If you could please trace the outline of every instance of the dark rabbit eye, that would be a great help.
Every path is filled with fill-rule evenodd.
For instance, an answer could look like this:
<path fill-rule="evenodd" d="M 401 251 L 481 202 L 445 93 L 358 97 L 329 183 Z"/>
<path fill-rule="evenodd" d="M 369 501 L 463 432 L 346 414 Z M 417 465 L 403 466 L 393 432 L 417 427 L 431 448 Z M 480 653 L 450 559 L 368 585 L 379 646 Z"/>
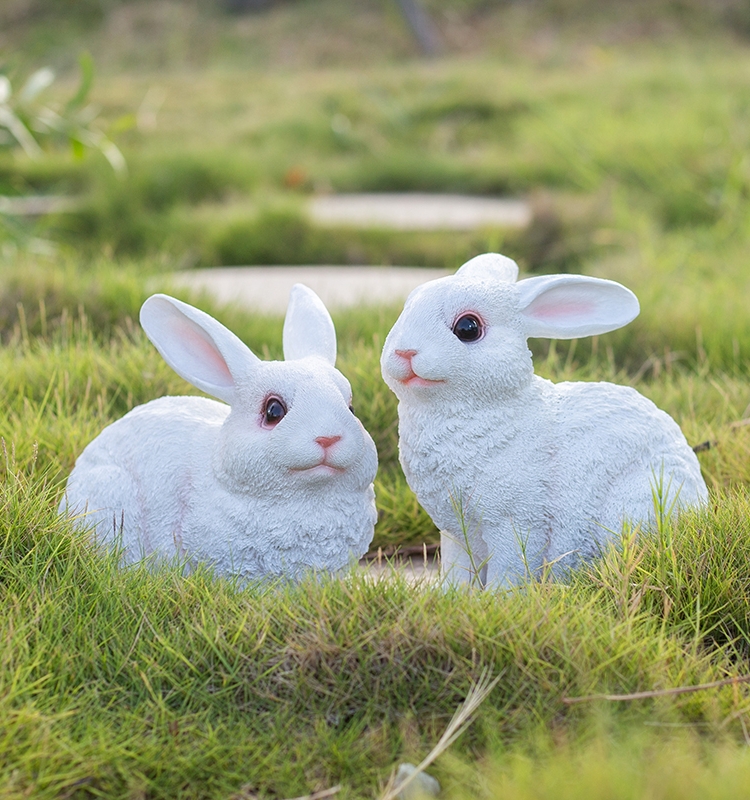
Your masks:
<path fill-rule="evenodd" d="M 280 399 L 272 396 L 266 400 L 264 411 L 265 422 L 270 425 L 275 425 L 286 415 L 287 411 L 286 407 Z"/>
<path fill-rule="evenodd" d="M 472 342 L 481 338 L 483 331 L 482 325 L 478 317 L 473 314 L 464 314 L 455 321 L 452 330 L 455 335 L 461 340 L 467 342 Z"/>
<path fill-rule="evenodd" d="M 352 414 L 356 414 L 355 413 L 354 409 L 352 405 L 349 405 L 349 409 Z"/>

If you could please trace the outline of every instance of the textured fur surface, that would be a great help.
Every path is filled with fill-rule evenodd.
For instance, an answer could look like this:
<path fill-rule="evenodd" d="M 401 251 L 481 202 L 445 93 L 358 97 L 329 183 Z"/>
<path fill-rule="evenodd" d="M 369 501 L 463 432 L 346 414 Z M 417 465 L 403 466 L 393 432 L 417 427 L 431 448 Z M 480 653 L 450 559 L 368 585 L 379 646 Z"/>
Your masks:
<path fill-rule="evenodd" d="M 122 545 L 125 560 L 132 563 L 148 556 L 211 563 L 220 574 L 248 579 L 264 576 L 298 577 L 307 570 L 337 571 L 368 551 L 376 517 L 373 484 L 378 462 L 374 443 L 350 409 L 352 392 L 344 376 L 334 368 L 336 341 L 332 321 L 318 297 L 299 284 L 293 289 L 284 330 L 285 362 L 263 362 L 217 321 L 188 305 L 159 294 L 143 304 L 142 324 L 164 357 L 185 379 L 226 402 L 197 397 L 164 397 L 138 407 L 108 427 L 82 452 L 69 478 L 61 509 L 78 516 L 80 527 L 94 527 L 99 542 Z M 287 412 L 280 421 L 269 425 L 264 413 L 269 398 L 281 399 Z"/>
<path fill-rule="evenodd" d="M 666 504 L 695 505 L 706 501 L 707 493 L 696 457 L 674 420 L 633 389 L 606 383 L 552 383 L 534 375 L 527 336 L 554 336 L 566 338 L 607 332 L 627 323 L 639 312 L 636 298 L 620 284 L 581 276 L 545 276 L 516 282 L 517 265 L 500 255 L 488 254 L 471 260 L 454 275 L 426 284 L 412 292 L 384 347 L 381 364 L 385 380 L 399 398 L 400 457 L 409 484 L 442 532 L 442 565 L 449 580 L 458 582 L 478 578 L 490 585 L 509 585 L 549 564 L 558 572 L 597 553 L 604 542 L 620 533 L 624 521 L 647 522 L 654 518 L 653 489 L 662 486 Z M 469 313 L 481 321 L 482 335 L 475 341 L 462 341 L 452 332 L 455 321 Z"/>

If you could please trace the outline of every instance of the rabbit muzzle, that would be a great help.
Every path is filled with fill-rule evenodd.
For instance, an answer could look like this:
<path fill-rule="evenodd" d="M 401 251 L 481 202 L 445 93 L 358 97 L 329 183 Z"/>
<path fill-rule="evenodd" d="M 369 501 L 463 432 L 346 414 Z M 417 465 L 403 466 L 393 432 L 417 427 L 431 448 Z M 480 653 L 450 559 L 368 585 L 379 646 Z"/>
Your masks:
<path fill-rule="evenodd" d="M 332 436 L 319 436 L 314 441 L 322 450 L 317 461 L 312 464 L 289 468 L 292 473 L 304 473 L 321 477 L 331 477 L 342 474 L 346 471 L 349 464 L 345 456 L 342 458 L 341 448 L 335 447 L 343 438 L 339 435 Z"/>
<path fill-rule="evenodd" d="M 392 377 L 401 384 L 406 386 L 421 387 L 429 387 L 441 384 L 445 382 L 444 380 L 431 379 L 421 375 L 415 370 L 413 362 L 414 357 L 418 355 L 418 350 L 412 350 L 394 349 L 391 356 L 386 363 L 387 370 Z"/>

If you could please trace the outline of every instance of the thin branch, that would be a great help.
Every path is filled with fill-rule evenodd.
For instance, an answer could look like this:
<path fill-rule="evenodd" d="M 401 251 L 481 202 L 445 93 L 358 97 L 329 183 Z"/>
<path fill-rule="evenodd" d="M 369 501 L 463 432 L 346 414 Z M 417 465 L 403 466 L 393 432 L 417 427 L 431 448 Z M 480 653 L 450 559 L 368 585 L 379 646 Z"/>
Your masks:
<path fill-rule="evenodd" d="M 568 705 L 599 700 L 616 701 L 629 701 L 685 694 L 747 682 L 750 682 L 750 674 L 747 674 L 708 683 L 660 690 L 647 691 L 628 694 L 599 694 L 577 697 L 563 697 L 562 702 Z"/>
<path fill-rule="evenodd" d="M 426 55 L 430 56 L 439 54 L 441 48 L 439 35 L 436 27 L 431 18 L 417 0 L 397 0 L 398 5 L 422 51 Z"/>

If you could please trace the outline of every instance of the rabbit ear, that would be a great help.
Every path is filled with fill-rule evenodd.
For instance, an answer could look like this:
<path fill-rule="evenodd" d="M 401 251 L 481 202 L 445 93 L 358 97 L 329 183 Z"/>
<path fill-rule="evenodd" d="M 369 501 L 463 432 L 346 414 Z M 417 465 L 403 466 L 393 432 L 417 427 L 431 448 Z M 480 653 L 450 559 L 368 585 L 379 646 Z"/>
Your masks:
<path fill-rule="evenodd" d="M 209 315 L 185 303 L 163 294 L 156 294 L 146 300 L 141 309 L 140 322 L 147 335 L 167 363 L 183 378 L 201 390 L 230 404 L 235 400 L 237 377 L 244 378 L 260 360 L 234 334 Z"/>
<path fill-rule="evenodd" d="M 525 279 L 517 284 L 520 292 L 520 308 L 525 322 L 526 336 L 568 339 L 605 333 L 624 326 L 635 318 L 640 310 L 637 298 L 629 289 L 613 281 L 577 275 L 553 275 Z"/>
<path fill-rule="evenodd" d="M 331 365 L 335 365 L 337 349 L 335 328 L 329 313 L 320 298 L 309 288 L 302 284 L 296 284 L 292 287 L 283 330 L 283 347 L 285 360 L 293 360 L 313 356 L 321 357 Z"/>
<path fill-rule="evenodd" d="M 463 276 L 473 278 L 488 278 L 498 281 L 513 283 L 517 280 L 518 272 L 518 267 L 515 261 L 505 256 L 495 253 L 487 253 L 476 256 L 465 263 L 456 273 Z"/>

